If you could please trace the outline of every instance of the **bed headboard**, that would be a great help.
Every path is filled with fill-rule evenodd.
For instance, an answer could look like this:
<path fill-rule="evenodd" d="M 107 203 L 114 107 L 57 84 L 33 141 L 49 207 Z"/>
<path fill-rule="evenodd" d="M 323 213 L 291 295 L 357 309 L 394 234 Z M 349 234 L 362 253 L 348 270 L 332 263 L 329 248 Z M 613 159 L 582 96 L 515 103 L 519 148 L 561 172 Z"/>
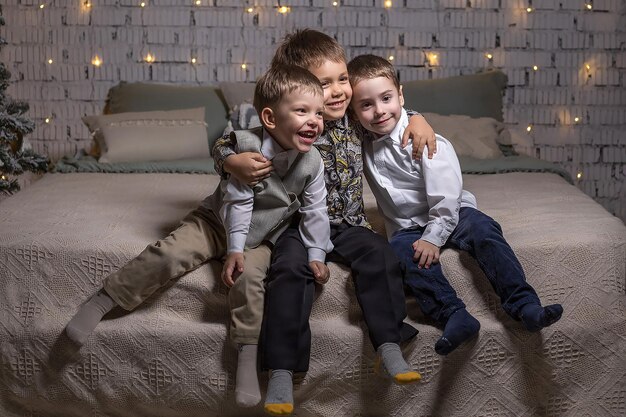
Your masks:
<path fill-rule="evenodd" d="M 405 107 L 421 112 L 436 113 L 443 115 L 464 115 L 476 118 L 481 117 L 490 117 L 503 122 L 503 93 L 507 83 L 507 76 L 502 71 L 494 70 L 488 72 L 437 79 L 401 82 L 405 101 Z"/>

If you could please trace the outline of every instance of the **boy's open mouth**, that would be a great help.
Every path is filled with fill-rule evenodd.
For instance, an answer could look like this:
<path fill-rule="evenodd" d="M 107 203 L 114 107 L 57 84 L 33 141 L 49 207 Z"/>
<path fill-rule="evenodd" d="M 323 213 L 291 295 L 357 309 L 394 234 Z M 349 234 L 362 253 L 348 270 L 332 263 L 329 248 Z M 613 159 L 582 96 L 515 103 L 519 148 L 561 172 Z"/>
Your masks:
<path fill-rule="evenodd" d="M 345 100 L 339 100 L 341 101 L 336 101 L 328 103 L 325 105 L 331 108 L 337 108 L 342 107 L 345 102 Z"/>
<path fill-rule="evenodd" d="M 301 141 L 307 144 L 313 144 L 317 136 L 317 131 L 313 130 L 305 130 L 303 131 L 299 131 L 298 134 L 299 138 L 300 137 Z"/>

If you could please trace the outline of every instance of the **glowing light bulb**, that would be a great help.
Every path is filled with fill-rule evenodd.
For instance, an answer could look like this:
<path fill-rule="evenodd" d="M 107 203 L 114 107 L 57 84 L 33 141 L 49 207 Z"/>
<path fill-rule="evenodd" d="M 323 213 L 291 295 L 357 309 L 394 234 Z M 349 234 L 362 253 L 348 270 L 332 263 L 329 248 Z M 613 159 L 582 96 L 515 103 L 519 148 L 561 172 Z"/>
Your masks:
<path fill-rule="evenodd" d="M 437 53 L 429 53 L 427 56 L 428 62 L 430 66 L 434 66 L 438 65 L 439 61 L 439 57 Z"/>
<path fill-rule="evenodd" d="M 92 60 L 91 62 L 94 66 L 98 67 L 101 66 L 103 62 L 102 61 L 99 56 L 96 55 Z"/>
<path fill-rule="evenodd" d="M 282 14 L 285 14 L 289 12 L 290 10 L 290 8 L 286 6 L 282 6 L 278 8 L 278 12 Z"/>
<path fill-rule="evenodd" d="M 396 58 L 392 55 L 390 55 L 388 58 L 389 61 L 392 61 Z"/>
<path fill-rule="evenodd" d="M 47 125 L 48 124 L 52 121 L 51 120 L 48 116 L 47 119 L 46 117 L 44 121 Z"/>
<path fill-rule="evenodd" d="M 196 6 L 200 6 L 202 3 L 202 1 L 200 0 L 196 0 L 195 3 Z"/>
<path fill-rule="evenodd" d="M 533 127 L 531 127 L 533 126 L 529 124 L 526 129 L 526 130 L 529 134 L 531 132 Z"/>
<path fill-rule="evenodd" d="M 493 55 L 490 53 L 486 53 L 485 56 L 488 60 L 492 60 L 493 59 Z"/>
<path fill-rule="evenodd" d="M 244 69 L 244 71 L 247 67 L 248 66 L 244 63 L 242 64 L 241 65 L 241 69 Z"/>
<path fill-rule="evenodd" d="M 8 178 L 6 176 L 2 175 L 0 178 L 1 180 L 5 180 Z"/>
<path fill-rule="evenodd" d="M 197 59 L 194 57 L 191 58 L 191 63 L 194 64 L 197 62 Z"/>
<path fill-rule="evenodd" d="M 84 3 L 85 8 L 91 8 L 92 6 L 91 2 L 88 0 L 86 0 Z"/>
<path fill-rule="evenodd" d="M 579 181 L 582 178 L 583 174 L 583 172 L 578 172 L 576 175 L 576 177 Z"/>
<path fill-rule="evenodd" d="M 384 3 L 384 7 L 387 8 L 391 8 L 393 4 L 394 3 L 390 0 L 386 0 Z"/>
<path fill-rule="evenodd" d="M 585 67 L 588 72 L 589 70 L 590 72 L 591 68 L 590 64 L 586 64 Z"/>
<path fill-rule="evenodd" d="M 591 3 L 587 3 L 586 6 L 586 7 L 588 10 L 592 10 L 593 6 Z"/>
<path fill-rule="evenodd" d="M 40 9 L 44 9 L 45 8 L 45 4 L 40 4 L 39 7 Z"/>
<path fill-rule="evenodd" d="M 149 54 L 145 57 L 145 61 L 149 63 L 153 63 L 155 60 L 155 56 L 151 55 L 153 54 L 147 53 Z"/>
<path fill-rule="evenodd" d="M 254 12 L 254 8 L 252 7 L 250 7 L 245 10 L 249 13 L 253 13 Z"/>
<path fill-rule="evenodd" d="M 49 64 L 52 64 L 54 62 L 51 58 L 47 60 L 48 65 Z"/>
<path fill-rule="evenodd" d="M 531 7 L 527 7 L 526 9 L 527 13 L 531 13 L 533 10 L 533 8 Z"/>
<path fill-rule="evenodd" d="M 146 3 L 145 2 L 141 2 L 140 4 L 140 8 L 141 6 L 142 8 L 146 6 Z"/>
<path fill-rule="evenodd" d="M 580 121 L 580 117 L 576 116 L 574 119 L 575 124 L 576 123 L 579 123 Z"/>
<path fill-rule="evenodd" d="M 332 5 L 336 7 L 339 5 L 339 2 L 335 1 L 333 1 Z"/>
<path fill-rule="evenodd" d="M 537 65 L 533 65 L 532 69 L 535 71 L 538 71 L 539 67 Z"/>

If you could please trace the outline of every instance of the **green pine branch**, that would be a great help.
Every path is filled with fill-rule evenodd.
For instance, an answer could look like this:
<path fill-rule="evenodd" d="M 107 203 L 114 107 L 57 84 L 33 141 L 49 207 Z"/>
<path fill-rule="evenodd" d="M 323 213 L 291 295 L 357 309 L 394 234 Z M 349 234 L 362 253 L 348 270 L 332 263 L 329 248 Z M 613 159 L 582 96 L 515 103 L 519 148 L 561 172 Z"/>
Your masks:
<path fill-rule="evenodd" d="M 5 92 L 9 85 L 11 74 L 4 63 L 0 63 L 0 192 L 10 194 L 19 190 L 20 186 L 16 177 L 27 171 L 37 173 L 46 172 L 49 164 L 48 158 L 37 154 L 22 140 L 24 136 L 34 131 L 35 123 L 24 115 L 29 109 L 28 103 L 10 98 Z M 0 26 L 5 25 L 5 20 L 2 16 L 2 9 L 0 5 Z M 0 48 L 8 43 L 0 36 Z"/>

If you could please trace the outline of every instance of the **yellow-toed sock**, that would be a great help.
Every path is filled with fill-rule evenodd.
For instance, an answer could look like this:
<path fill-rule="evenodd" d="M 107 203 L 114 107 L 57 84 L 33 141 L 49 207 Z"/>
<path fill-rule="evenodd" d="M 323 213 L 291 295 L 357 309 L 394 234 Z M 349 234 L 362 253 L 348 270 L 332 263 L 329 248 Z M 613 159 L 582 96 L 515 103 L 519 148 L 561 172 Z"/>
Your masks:
<path fill-rule="evenodd" d="M 393 343 L 385 343 L 378 348 L 378 355 L 375 362 L 375 372 L 378 374 L 391 377 L 396 384 L 402 385 L 414 383 L 421 380 L 421 375 L 416 371 L 412 371 L 402 356 L 399 346 Z"/>
<path fill-rule="evenodd" d="M 405 373 L 400 373 L 393 376 L 393 378 L 397 384 L 401 384 L 401 385 L 413 383 L 417 382 L 421 380 L 421 374 L 418 372 L 414 371 L 410 371 Z"/>
<path fill-rule="evenodd" d="M 289 415 L 294 411 L 292 371 L 281 369 L 276 369 L 271 371 L 265 400 L 264 409 L 268 414 L 278 416 L 284 416 Z"/>
<path fill-rule="evenodd" d="M 278 416 L 283 416 L 292 414 L 294 409 L 293 404 L 289 403 L 282 403 L 280 404 L 265 404 L 264 407 L 265 410 L 268 414 Z"/>

